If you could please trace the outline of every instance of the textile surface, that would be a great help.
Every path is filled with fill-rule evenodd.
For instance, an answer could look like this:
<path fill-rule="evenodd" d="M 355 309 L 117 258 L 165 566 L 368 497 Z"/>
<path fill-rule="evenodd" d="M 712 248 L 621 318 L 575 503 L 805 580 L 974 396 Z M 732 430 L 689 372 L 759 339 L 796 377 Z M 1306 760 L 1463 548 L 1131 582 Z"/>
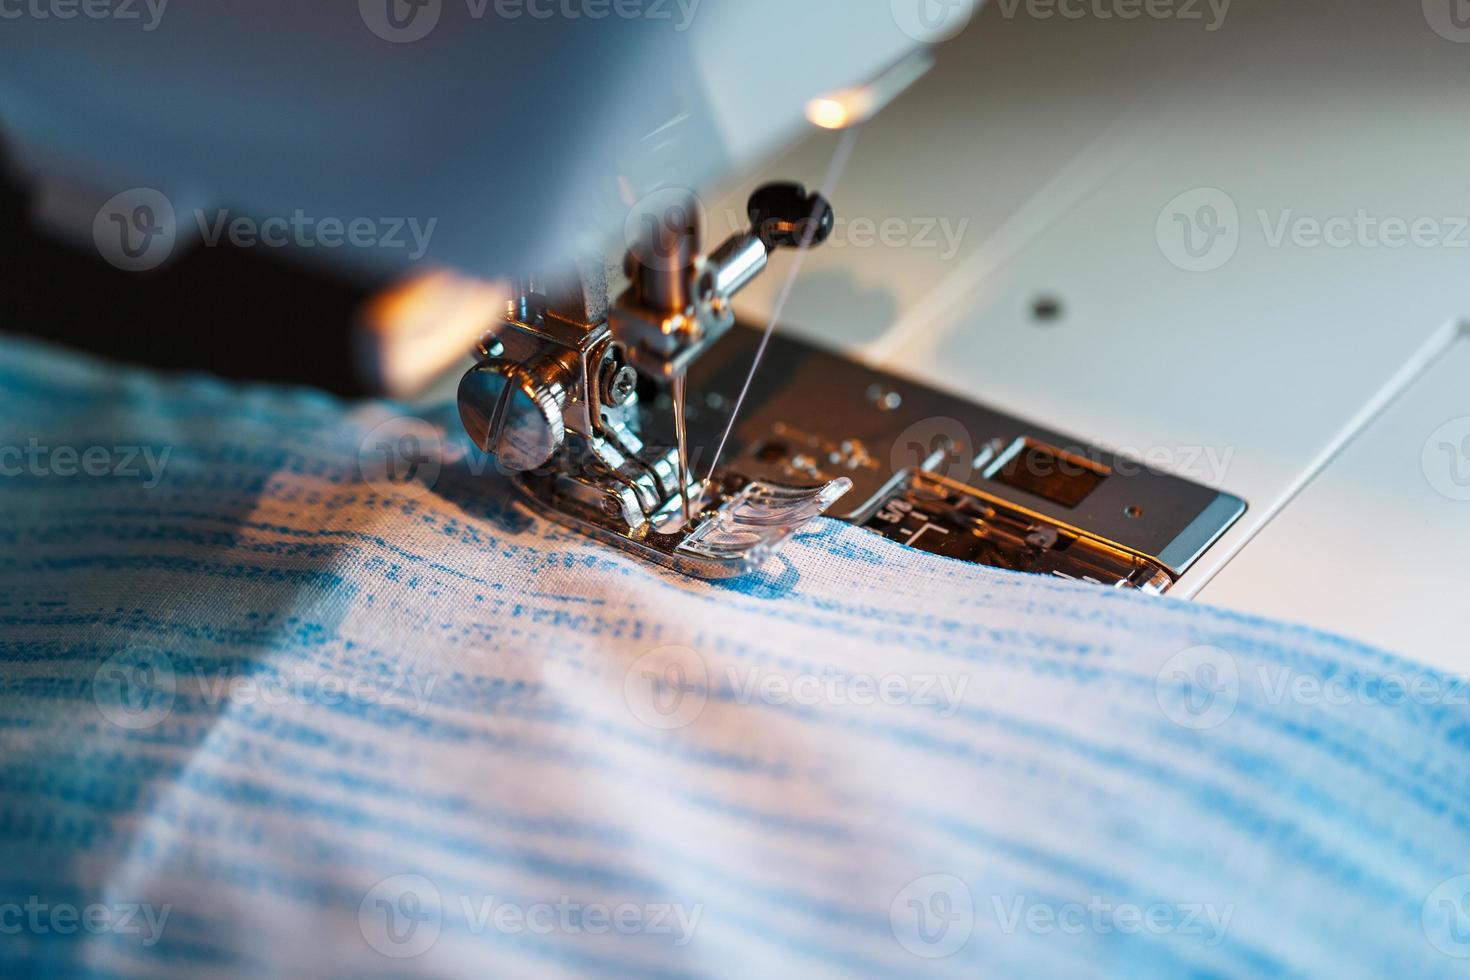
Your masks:
<path fill-rule="evenodd" d="M 723 585 L 687 581 L 556 528 L 520 507 L 499 475 L 456 437 L 448 408 L 414 422 L 392 404 L 348 405 L 311 393 L 156 377 L 10 340 L 0 347 L 0 961 L 4 974 L 384 976 L 905 976 L 1454 975 L 1470 966 L 1470 710 L 1460 681 L 1340 638 L 1199 605 L 981 569 L 920 554 L 836 522 L 818 521 L 761 573 Z"/>

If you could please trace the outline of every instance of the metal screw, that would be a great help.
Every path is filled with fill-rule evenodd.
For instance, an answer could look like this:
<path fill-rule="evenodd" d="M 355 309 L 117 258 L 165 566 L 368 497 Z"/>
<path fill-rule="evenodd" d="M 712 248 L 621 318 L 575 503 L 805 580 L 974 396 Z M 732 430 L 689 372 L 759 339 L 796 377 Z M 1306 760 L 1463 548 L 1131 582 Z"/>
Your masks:
<path fill-rule="evenodd" d="M 637 385 L 637 373 L 631 366 L 624 365 L 610 375 L 604 395 L 606 402 L 613 407 L 620 407 L 628 403 L 636 393 Z"/>

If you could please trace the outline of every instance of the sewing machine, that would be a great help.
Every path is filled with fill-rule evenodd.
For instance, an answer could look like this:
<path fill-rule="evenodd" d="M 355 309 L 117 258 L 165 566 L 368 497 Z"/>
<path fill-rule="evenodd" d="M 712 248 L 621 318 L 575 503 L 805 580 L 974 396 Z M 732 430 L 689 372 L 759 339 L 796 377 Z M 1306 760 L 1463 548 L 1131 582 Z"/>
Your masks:
<path fill-rule="evenodd" d="M 966 561 L 1158 592 L 1166 590 L 1245 509 L 1240 499 L 1126 462 L 1085 443 L 795 340 L 735 327 L 733 300 L 781 251 L 819 248 L 835 227 L 834 207 L 820 194 L 786 182 L 764 186 L 747 201 L 748 226 L 704 256 L 695 200 L 668 197 L 629 223 L 639 230 L 625 259 L 628 286 L 610 305 L 599 258 L 570 279 L 518 280 L 508 313 L 479 340 L 479 363 L 463 378 L 458 395 L 463 425 L 481 449 L 494 455 L 528 500 L 546 516 L 641 556 L 703 578 L 734 577 L 761 568 L 781 541 L 818 514 L 829 513 L 904 544 Z"/>
<path fill-rule="evenodd" d="M 48 16 L 17 20 L 21 46 L 0 74 L 1 109 L 19 167 L 42 187 L 37 214 L 65 226 L 67 212 L 94 213 L 93 237 L 115 265 L 147 270 L 155 244 L 211 236 L 203 202 L 229 201 L 247 215 L 269 215 L 278 200 L 318 214 L 441 215 L 426 258 L 480 275 L 515 274 L 507 312 L 485 330 L 458 396 L 465 428 L 543 514 L 693 576 L 729 577 L 762 567 L 781 540 L 824 511 L 914 546 L 968 560 L 1162 592 L 1190 566 L 1245 508 L 1238 498 L 1142 467 L 1131 467 L 1089 444 L 791 339 L 735 329 L 734 298 L 785 250 L 818 248 L 834 228 L 835 209 L 822 193 L 773 182 L 749 198 L 749 223 L 707 256 L 695 192 L 740 173 L 805 127 L 851 128 L 871 117 L 929 69 L 924 43 L 954 34 L 973 13 L 969 4 L 749 3 L 697 9 L 631 5 L 594 20 L 557 11 L 362 0 L 359 24 L 334 12 L 266 2 L 242 19 L 225 8 L 180 10 L 131 32 L 118 20 L 83 31 Z M 292 91 L 303 103 L 289 108 L 268 98 L 221 119 L 217 104 L 173 89 L 185 77 L 214 93 Z M 611 297 L 603 256 L 614 234 L 627 239 L 626 285 Z M 350 262 L 383 262 L 384 249 L 345 249 Z M 376 80 L 352 70 L 359 61 L 382 66 Z M 781 54 L 775 70 L 761 70 L 760 52 Z"/>
<path fill-rule="evenodd" d="M 1322 153 L 1310 181 L 1283 196 L 1282 173 L 1250 148 L 1289 142 L 1288 107 L 1272 123 L 1240 121 L 1235 88 L 1271 102 L 1242 66 L 1273 65 L 1271 39 L 1309 24 L 1273 7 L 1234 12 L 1229 31 L 1157 19 L 1047 18 L 960 3 L 748 0 L 697 9 L 684 30 L 646 18 L 579 19 L 452 4 L 363 3 L 353 17 L 265 2 L 246 13 L 170 9 L 155 31 L 69 31 L 61 21 L 21 20 L 5 27 L 21 43 L 0 68 L 0 114 L 18 170 L 38 187 L 38 217 L 93 244 L 92 219 L 127 188 L 159 188 L 178 217 L 225 202 L 241 213 L 438 217 L 422 261 L 512 283 L 463 341 L 476 360 L 458 389 L 465 428 L 543 514 L 647 558 L 705 577 L 748 572 L 816 512 L 850 521 L 908 545 L 964 560 L 1208 598 L 1390 641 L 1389 631 L 1437 629 L 1420 600 L 1454 577 L 1438 557 L 1406 553 L 1393 583 L 1372 572 L 1385 552 L 1357 553 L 1367 512 L 1299 503 L 1315 484 L 1346 492 L 1336 473 L 1374 471 L 1348 452 L 1428 369 L 1461 349 L 1441 253 L 1383 271 L 1362 257 L 1351 276 L 1324 268 L 1325 252 L 1251 242 L 1252 205 L 1331 209 L 1320 174 L 1357 188 L 1348 198 L 1411 215 L 1436 213 L 1449 193 L 1407 153 L 1353 149 L 1363 164 L 1334 172 L 1331 137 L 1299 145 Z M 1405 19 L 1364 7 L 1361 30 L 1335 18 L 1341 42 L 1387 43 L 1431 93 L 1465 52 L 1417 10 Z M 947 255 L 859 247 L 851 222 L 895 215 L 963 216 L 982 227 Z M 1425 495 L 1416 434 L 1411 478 L 1385 491 L 1390 511 L 1431 514 L 1446 528 L 1444 494 Z M 1311 83 L 1315 54 L 1263 72 L 1328 114 L 1348 96 Z M 321 257 L 358 272 L 403 267 L 402 253 L 348 244 Z M 1400 144 L 1455 148 L 1450 128 L 1394 120 Z M 1304 600 L 1304 575 L 1376 602 Z M 1332 382 L 1304 399 L 1292 387 L 1331 351 Z M 181 244 L 198 231 L 182 221 L 132 227 Z M 1228 154 L 1214 144 L 1200 105 L 1237 132 Z M 1370 327 L 1397 310 L 1423 326 L 1399 334 Z M 820 184 L 843 152 L 853 161 L 832 188 Z M 1188 447 L 1228 456 L 1219 466 L 1198 466 Z M 257 98 L 222 117 L 235 92 Z M 1342 177 L 1400 169 L 1404 179 Z M 1379 190 L 1426 187 L 1415 199 Z"/>

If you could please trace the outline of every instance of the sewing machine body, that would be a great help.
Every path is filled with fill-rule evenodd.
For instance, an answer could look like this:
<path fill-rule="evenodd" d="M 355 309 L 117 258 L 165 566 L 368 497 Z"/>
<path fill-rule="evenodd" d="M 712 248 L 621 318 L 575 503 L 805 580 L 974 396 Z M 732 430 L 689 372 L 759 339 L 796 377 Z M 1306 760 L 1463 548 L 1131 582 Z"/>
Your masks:
<path fill-rule="evenodd" d="M 1470 474 L 1466 262 L 1470 255 L 1463 182 L 1453 165 L 1470 151 L 1458 95 L 1470 81 L 1470 35 L 1443 35 L 1419 6 L 1236 3 L 1219 31 L 1197 21 L 1033 19 L 989 5 L 912 91 L 866 127 L 839 196 L 845 218 L 824 250 L 812 254 L 782 316 L 792 332 L 871 364 L 994 405 L 1248 500 L 1250 507 L 1170 593 L 1310 625 L 1464 670 L 1460 636 L 1470 624 L 1463 557 L 1470 545 Z M 1239 217 L 1200 271 L 1191 270 L 1176 220 L 1228 199 Z M 802 173 L 823 165 L 834 140 L 819 136 L 772 163 L 766 174 Z M 762 281 L 741 296 L 740 313 L 758 323 L 774 305 L 777 285 Z M 1405 234 L 1359 238 L 1359 211 L 1380 223 L 1398 218 Z M 908 231 L 907 247 L 885 246 L 882 223 L 896 217 Z M 1414 245 L 1414 222 L 1436 229 L 1438 238 Z M 710 201 L 712 214 L 728 212 L 739 192 Z M 1334 218 L 1352 244 L 1333 246 Z"/>
<path fill-rule="evenodd" d="M 550 267 L 583 246 L 620 240 L 630 201 L 664 187 L 704 188 L 785 146 L 802 126 L 808 99 L 876 76 L 921 46 L 882 3 L 858 10 L 847 0 L 626 0 L 559 5 L 551 0 L 366 0 L 344 6 L 268 0 L 242 4 L 215 2 L 165 4 L 158 18 L 4 16 L 0 70 L 0 121 L 13 165 L 46 189 L 36 216 L 87 240 L 92 228 L 67 229 L 68 210 L 94 212 L 112 195 L 142 186 L 159 191 L 172 205 L 170 233 L 186 240 L 207 233 L 194 218 L 221 208 L 259 221 L 300 211 L 309 219 L 413 219 L 435 227 L 419 260 L 497 276 Z M 347 242 L 303 251 L 303 257 L 372 276 L 404 268 L 411 252 Z"/>
<path fill-rule="evenodd" d="M 997 489 L 1016 512 L 990 511 L 991 526 L 1024 542 L 1037 515 L 1160 565 L 1175 593 L 1333 629 L 1456 665 L 1439 640 L 1464 626 L 1462 553 L 1470 542 L 1470 426 L 1463 391 L 1464 257 L 1452 226 L 1468 139 L 1455 114 L 1470 62 L 1452 23 L 1363 1 L 1348 5 L 1237 5 L 1225 25 L 1153 18 L 1031 17 L 1025 4 L 990 5 L 895 105 L 863 126 L 854 160 L 833 196 L 840 222 L 829 243 L 812 254 L 781 315 L 782 332 L 843 353 L 848 371 L 881 370 L 836 417 L 888 426 L 884 405 L 961 405 L 882 432 L 887 448 L 782 417 L 783 380 L 830 355 L 796 344 L 759 379 L 751 417 L 736 425 L 731 453 L 745 476 L 814 485 L 858 478 L 917 422 L 958 418 L 959 432 L 925 432 L 939 460 L 917 459 L 902 477 L 935 511 L 883 487 L 823 506 L 915 547 L 937 541 L 938 528 Z M 648 24 L 522 24 L 511 44 L 452 9 L 423 41 L 386 42 L 364 21 L 342 25 L 284 3 L 256 4 L 248 23 L 202 8 L 179 12 L 179 59 L 159 59 L 141 36 L 123 44 L 26 20 L 6 32 L 23 43 L 0 66 L 0 114 L 18 163 L 29 175 L 107 191 L 154 179 L 184 208 L 208 199 L 268 214 L 283 201 L 317 200 L 326 213 L 429 214 L 443 218 L 431 257 L 482 273 L 546 268 L 588 244 L 618 242 L 630 199 L 663 185 L 700 188 L 715 236 L 738 231 L 749 189 L 767 179 L 818 179 L 830 162 L 837 137 L 817 134 L 766 164 L 821 92 L 857 84 L 909 56 L 917 45 L 888 4 L 748 2 L 713 9 L 683 37 L 647 33 Z M 691 444 L 705 451 L 752 341 L 738 328 L 692 370 Z M 535 97 L 525 95 L 526 73 L 564 57 L 567 40 L 614 54 Z M 1046 495 L 1001 480 L 1010 461 L 1068 461 L 1080 481 Z M 756 329 L 777 309 L 783 279 L 770 274 L 745 288 L 733 311 Z M 789 73 L 751 70 L 773 43 L 814 36 L 834 58 L 792 59 Z M 1206 522 L 1179 521 L 1179 509 L 1113 498 L 1119 487 L 1168 487 Z M 222 129 L 210 121 L 243 90 L 287 94 L 300 111 L 274 112 L 267 99 L 239 108 Z M 1358 212 L 1405 223 L 1397 245 L 1366 243 Z M 581 147 L 603 145 L 628 180 L 621 201 Z M 251 63 L 245 41 L 270 38 L 296 56 L 279 64 Z M 1440 222 L 1433 246 L 1408 239 L 1419 218 Z M 1312 31 L 1323 16 L 1337 27 L 1330 49 Z M 137 84 L 97 84 L 107 64 Z M 572 110 L 592 128 L 545 124 Z M 1393 63 L 1393 78 L 1364 75 L 1362 65 Z M 366 101 L 376 112 L 350 120 L 343 109 Z M 350 256 L 349 267 L 370 268 L 385 256 Z M 650 391 L 638 411 L 666 410 Z M 198 92 L 180 82 L 215 79 Z"/>

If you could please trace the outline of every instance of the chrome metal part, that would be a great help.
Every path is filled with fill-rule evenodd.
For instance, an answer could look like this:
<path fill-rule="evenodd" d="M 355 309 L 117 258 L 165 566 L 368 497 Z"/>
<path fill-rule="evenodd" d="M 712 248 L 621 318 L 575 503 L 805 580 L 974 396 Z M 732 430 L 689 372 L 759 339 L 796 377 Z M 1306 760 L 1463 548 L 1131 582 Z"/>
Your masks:
<path fill-rule="evenodd" d="M 671 378 L 683 372 L 735 323 L 730 300 L 768 266 L 772 253 L 779 248 L 809 248 L 825 242 L 836 221 L 830 203 L 798 184 L 783 183 L 764 186 L 752 195 L 748 209 L 752 229 L 735 234 L 707 257 L 701 256 L 697 212 L 692 204 L 644 216 L 645 238 L 629 251 L 625 267 L 631 284 L 612 306 L 611 323 L 614 334 L 626 348 L 631 362 L 646 376 Z"/>
<path fill-rule="evenodd" d="M 977 564 L 1053 575 L 1152 592 L 1166 591 L 1246 510 L 1240 498 L 1149 467 L 1053 430 L 865 365 L 779 333 L 771 338 L 767 356 L 774 367 L 753 379 L 746 410 L 732 431 L 723 469 L 756 480 L 816 488 L 841 477 L 853 484 L 828 515 L 872 530 L 907 546 Z M 689 386 L 704 397 L 690 399 L 689 438 L 693 453 L 709 452 L 719 440 L 762 335 L 758 329 L 737 325 L 690 371 Z"/>
<path fill-rule="evenodd" d="M 648 237 L 628 251 L 628 287 L 610 307 L 597 263 L 584 263 L 576 278 L 523 279 L 503 321 L 479 342 L 480 362 L 460 384 L 460 414 L 475 444 L 498 457 L 527 501 L 550 518 L 651 561 L 703 579 L 736 576 L 755 570 L 803 523 L 825 512 L 910 547 L 978 564 L 1162 593 L 1245 511 L 1239 498 L 1146 467 L 1058 433 L 776 334 L 766 350 L 772 369 L 748 376 L 763 334 L 735 325 L 730 299 L 769 266 L 775 249 L 818 245 L 833 228 L 831 205 L 795 184 L 764 187 L 750 198 L 751 227 L 703 255 L 694 208 L 669 208 L 646 223 Z M 699 457 L 713 470 L 702 486 L 688 476 Z M 749 408 L 730 423 L 743 392 Z M 728 454 L 713 460 L 728 430 Z"/>
<path fill-rule="evenodd" d="M 631 284 L 610 310 L 600 262 L 582 261 L 574 274 L 520 280 L 502 322 L 480 340 L 480 363 L 460 382 L 459 401 L 462 422 L 478 447 L 495 455 L 530 502 L 556 519 L 694 576 L 723 577 L 752 571 L 800 524 L 822 512 L 851 485 L 843 478 L 798 488 L 718 472 L 706 486 L 693 483 L 685 444 L 683 403 L 687 368 L 734 324 L 730 298 L 768 265 L 771 251 L 780 245 L 807 247 L 826 237 L 820 222 L 797 239 L 789 233 L 803 218 L 794 208 L 832 223 L 830 205 L 796 185 L 772 185 L 752 197 L 752 230 L 735 235 L 708 258 L 703 255 L 694 206 L 669 208 L 646 223 L 648 234 L 629 250 L 626 267 Z M 643 378 L 652 401 L 639 396 Z"/>
<path fill-rule="evenodd" d="M 507 469 L 518 471 L 535 469 L 546 464 L 560 447 L 566 432 L 563 410 L 567 400 L 565 374 L 555 362 L 538 367 L 497 358 L 484 361 L 465 376 L 460 385 L 458 400 L 462 423 L 479 449 L 496 456 Z"/>

